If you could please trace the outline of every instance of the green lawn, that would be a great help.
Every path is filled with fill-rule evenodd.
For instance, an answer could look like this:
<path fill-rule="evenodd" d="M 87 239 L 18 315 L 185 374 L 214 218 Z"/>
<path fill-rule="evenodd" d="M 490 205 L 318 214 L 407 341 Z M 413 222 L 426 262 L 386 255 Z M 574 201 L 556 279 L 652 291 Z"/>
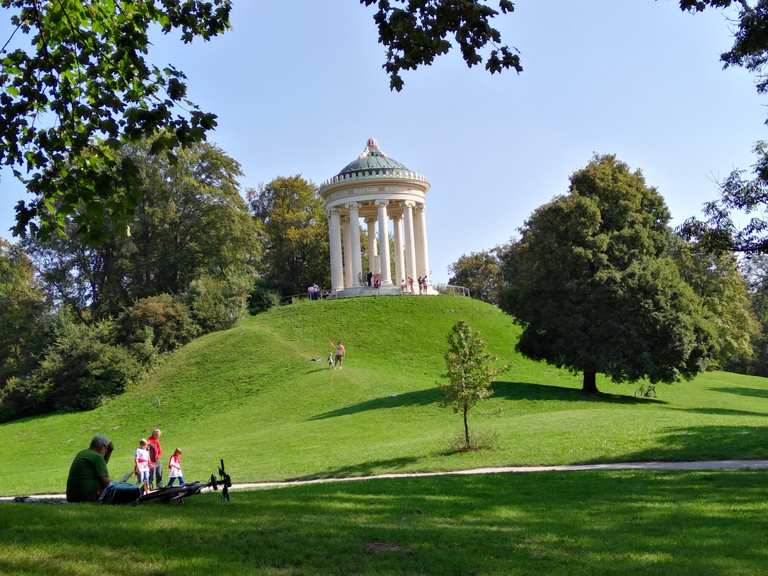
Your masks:
<path fill-rule="evenodd" d="M 44 416 L 0 425 L 0 495 L 62 490 L 71 458 L 97 431 L 110 435 L 117 445 L 109 470 L 118 477 L 131 468 L 131 454 L 139 438 L 157 424 L 164 429 L 164 447 L 185 449 L 187 478 L 206 478 L 223 456 L 235 482 L 412 470 L 446 470 L 489 465 L 540 464 L 657 459 L 768 458 L 768 380 L 719 372 L 707 373 L 690 382 L 660 387 L 658 402 L 633 399 L 634 385 L 615 386 L 601 380 L 600 387 L 610 395 L 595 400 L 579 394 L 579 377 L 525 359 L 513 352 L 519 329 L 499 309 L 464 298 L 387 298 L 302 303 L 244 319 L 235 329 L 202 337 L 167 358 L 151 376 L 93 412 Z M 448 456 L 446 450 L 461 428 L 460 418 L 439 405 L 438 383 L 447 332 L 456 319 L 465 319 L 484 334 L 492 351 L 512 366 L 495 385 L 496 395 L 481 405 L 471 418 L 472 426 L 497 435 L 496 449 Z M 341 371 L 329 371 L 325 365 L 329 339 L 344 338 L 348 351 L 348 365 Z"/>
<path fill-rule="evenodd" d="M 106 507 L 94 505 L 0 504 L 0 573 L 18 575 L 124 574 L 130 576 L 220 574 L 430 574 L 697 575 L 751 575 L 765 573 L 768 562 L 768 486 L 764 472 L 673 473 L 637 472 L 591 473 L 500 475 L 357 482 L 233 494 L 231 504 L 220 504 L 214 495 L 199 496 L 177 506 Z"/>

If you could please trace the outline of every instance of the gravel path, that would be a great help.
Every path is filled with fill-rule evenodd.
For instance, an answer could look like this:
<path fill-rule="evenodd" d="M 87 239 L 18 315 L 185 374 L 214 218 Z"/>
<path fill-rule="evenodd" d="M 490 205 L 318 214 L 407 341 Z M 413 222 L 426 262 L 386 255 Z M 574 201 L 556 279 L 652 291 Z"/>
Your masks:
<path fill-rule="evenodd" d="M 382 479 L 413 478 L 466 475 L 559 472 L 630 470 L 658 470 L 662 471 L 679 470 L 685 471 L 728 470 L 768 470 L 768 460 L 713 460 L 709 461 L 666 462 L 656 461 L 574 465 L 487 467 L 454 471 L 389 473 L 366 476 L 266 482 L 234 483 L 231 490 L 250 490 L 296 486 Z M 61 500 L 65 498 L 65 494 L 40 494 L 29 497 L 31 501 Z M 13 501 L 13 496 L 0 497 L 0 502 Z"/>

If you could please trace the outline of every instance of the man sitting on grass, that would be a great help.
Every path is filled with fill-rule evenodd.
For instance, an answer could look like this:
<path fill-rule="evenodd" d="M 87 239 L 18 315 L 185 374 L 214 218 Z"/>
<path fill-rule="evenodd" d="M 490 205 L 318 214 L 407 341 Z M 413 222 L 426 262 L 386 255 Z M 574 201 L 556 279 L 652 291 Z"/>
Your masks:
<path fill-rule="evenodd" d="M 110 482 L 107 464 L 113 449 L 112 443 L 105 437 L 101 435 L 95 435 L 91 441 L 89 448 L 81 451 L 77 454 L 72 463 L 67 481 L 66 498 L 68 502 L 97 501 L 102 491 Z"/>

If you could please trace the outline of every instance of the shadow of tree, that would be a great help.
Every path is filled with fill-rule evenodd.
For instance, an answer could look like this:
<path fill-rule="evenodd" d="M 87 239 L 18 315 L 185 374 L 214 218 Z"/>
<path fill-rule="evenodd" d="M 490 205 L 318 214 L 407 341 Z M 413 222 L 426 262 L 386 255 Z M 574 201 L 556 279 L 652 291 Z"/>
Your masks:
<path fill-rule="evenodd" d="M 633 396 L 603 393 L 595 395 L 583 394 L 579 389 L 557 386 L 519 382 L 503 381 L 497 381 L 492 384 L 494 397 L 510 400 L 554 400 L 593 403 L 632 404 L 666 404 L 666 402 L 656 399 L 637 398 Z M 432 388 L 375 398 L 312 416 L 309 420 L 319 420 L 355 414 L 368 411 L 415 406 L 424 406 L 439 402 L 443 395 L 438 387 Z"/>
<path fill-rule="evenodd" d="M 764 417 L 768 416 L 768 413 L 744 410 L 723 408 L 707 408 L 703 407 L 701 408 L 675 408 L 674 410 L 685 412 L 712 415 L 739 416 L 757 416 Z"/>
<path fill-rule="evenodd" d="M 494 475 L 361 482 L 236 493 L 231 504 L 219 505 L 214 495 L 204 495 L 181 506 L 104 507 L 92 505 L 2 505 L 0 540 L 0 572 L 12 574 L 159 574 L 186 576 L 193 574 L 492 574 L 694 574 L 698 575 L 759 574 L 765 571 L 764 537 L 768 524 L 763 504 L 766 492 L 763 473 L 665 473 L 630 471 L 605 473 Z"/>
<path fill-rule="evenodd" d="M 629 395 L 602 393 L 594 395 L 582 393 L 580 389 L 559 386 L 529 383 L 504 381 L 497 381 L 492 384 L 494 396 L 511 400 L 552 400 L 597 403 L 628 404 L 666 404 L 666 402 L 659 399 L 639 398 Z"/>
<path fill-rule="evenodd" d="M 768 399 L 768 389 L 745 387 L 711 387 L 707 389 L 711 391 L 733 394 L 743 396 L 744 396 Z"/>
<path fill-rule="evenodd" d="M 298 477 L 290 478 L 290 480 L 307 480 L 323 478 L 336 478 L 343 477 L 364 476 L 379 473 L 394 472 L 420 460 L 420 457 L 400 457 L 396 458 L 375 460 L 331 468 L 326 470 Z"/>
<path fill-rule="evenodd" d="M 715 460 L 736 458 L 747 459 L 768 458 L 768 427 L 760 426 L 736 426 L 715 425 L 707 426 L 673 427 L 665 429 L 656 446 L 633 452 L 623 454 L 607 459 L 614 462 L 655 460 L 668 461 L 701 460 Z M 591 460 L 586 463 L 596 462 L 598 460 Z M 607 461 L 604 457 L 599 461 Z"/>
<path fill-rule="evenodd" d="M 376 398 L 347 406 L 310 417 L 310 420 L 318 420 L 354 414 L 367 411 L 387 409 L 410 406 L 423 406 L 439 402 L 441 395 L 440 390 L 436 387 L 427 389 L 397 394 Z"/>

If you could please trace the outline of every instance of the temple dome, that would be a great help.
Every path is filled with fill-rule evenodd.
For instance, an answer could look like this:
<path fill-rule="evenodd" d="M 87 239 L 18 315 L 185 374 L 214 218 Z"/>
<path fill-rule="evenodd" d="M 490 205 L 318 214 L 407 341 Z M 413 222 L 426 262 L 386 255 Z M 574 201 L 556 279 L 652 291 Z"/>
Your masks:
<path fill-rule="evenodd" d="M 364 174 L 371 170 L 383 171 L 385 173 L 388 171 L 410 171 L 407 167 L 401 163 L 387 156 L 381 152 L 375 139 L 371 138 L 368 141 L 364 150 L 357 159 L 351 162 L 341 170 L 337 176 Z"/>

